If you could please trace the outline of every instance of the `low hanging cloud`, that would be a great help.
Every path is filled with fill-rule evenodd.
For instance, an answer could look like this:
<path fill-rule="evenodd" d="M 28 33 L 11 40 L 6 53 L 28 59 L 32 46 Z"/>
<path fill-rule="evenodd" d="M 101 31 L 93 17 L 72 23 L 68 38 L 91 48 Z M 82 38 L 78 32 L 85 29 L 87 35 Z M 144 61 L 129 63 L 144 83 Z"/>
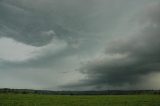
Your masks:
<path fill-rule="evenodd" d="M 155 72 L 159 72 L 160 70 L 160 46 L 159 48 L 160 42 L 160 4 L 152 4 L 145 7 L 138 17 L 132 21 L 130 25 L 133 25 L 131 30 L 126 33 L 123 33 L 126 35 L 122 36 L 118 37 L 119 36 L 114 36 L 112 40 L 106 44 L 106 48 L 102 55 L 95 59 L 90 61 L 85 65 L 80 68 L 80 72 L 86 75 L 86 79 L 81 80 L 78 84 L 73 85 L 71 86 L 78 87 L 76 86 L 84 88 L 82 87 L 90 86 L 94 88 L 94 89 L 98 88 L 99 89 L 105 89 L 111 86 L 114 90 L 117 86 L 117 88 L 125 87 L 124 88 L 128 87 L 126 85 L 130 86 L 135 85 L 139 83 L 141 83 L 142 77 L 150 74 Z M 133 89 L 135 88 L 131 88 L 129 89 Z"/>

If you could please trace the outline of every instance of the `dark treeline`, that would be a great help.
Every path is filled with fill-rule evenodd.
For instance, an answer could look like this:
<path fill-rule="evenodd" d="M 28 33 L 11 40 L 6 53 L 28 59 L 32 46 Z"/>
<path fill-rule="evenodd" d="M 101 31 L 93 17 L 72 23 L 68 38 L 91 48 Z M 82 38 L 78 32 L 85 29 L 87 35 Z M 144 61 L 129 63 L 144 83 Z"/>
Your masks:
<path fill-rule="evenodd" d="M 160 95 L 160 90 L 112 90 L 96 91 L 54 91 L 44 90 L 40 90 L 24 89 L 16 89 L 2 88 L 4 89 L 0 89 L 0 93 L 7 93 L 22 94 L 40 94 L 55 95 L 134 95 L 149 94 L 155 94 Z"/>

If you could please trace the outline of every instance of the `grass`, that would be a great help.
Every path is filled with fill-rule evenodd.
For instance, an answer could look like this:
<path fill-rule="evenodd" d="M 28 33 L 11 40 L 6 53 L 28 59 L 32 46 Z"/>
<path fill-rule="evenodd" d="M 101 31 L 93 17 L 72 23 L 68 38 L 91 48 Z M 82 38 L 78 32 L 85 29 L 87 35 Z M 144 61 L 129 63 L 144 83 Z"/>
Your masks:
<path fill-rule="evenodd" d="M 0 94 L 0 106 L 160 106 L 160 96 L 158 95 L 116 95 L 100 96 L 102 95 L 96 96 L 75 96 L 57 95 L 45 95 L 27 94 Z"/>

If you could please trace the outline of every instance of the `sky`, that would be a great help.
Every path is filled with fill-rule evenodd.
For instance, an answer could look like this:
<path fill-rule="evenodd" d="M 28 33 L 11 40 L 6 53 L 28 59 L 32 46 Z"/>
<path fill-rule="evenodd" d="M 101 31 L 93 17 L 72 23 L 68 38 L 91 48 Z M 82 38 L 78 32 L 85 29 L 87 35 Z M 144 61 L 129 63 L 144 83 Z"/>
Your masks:
<path fill-rule="evenodd" d="M 38 89 L 45 90 L 106 90 L 111 89 L 115 90 L 120 89 L 128 90 L 143 89 L 160 89 L 160 8 L 160 0 L 0 0 L 0 88 Z"/>

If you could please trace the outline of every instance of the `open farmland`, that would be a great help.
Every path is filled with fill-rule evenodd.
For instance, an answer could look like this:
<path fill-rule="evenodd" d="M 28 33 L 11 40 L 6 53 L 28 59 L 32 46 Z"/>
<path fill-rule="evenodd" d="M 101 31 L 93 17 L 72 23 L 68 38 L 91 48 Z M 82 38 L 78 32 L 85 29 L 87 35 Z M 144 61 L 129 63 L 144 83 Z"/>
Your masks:
<path fill-rule="evenodd" d="M 160 96 L 158 95 L 105 95 L 98 95 L 86 96 L 88 95 L 82 96 L 84 95 L 79 96 L 73 95 L 75 96 L 65 95 L 48 95 L 30 94 L 0 94 L 0 106 L 160 106 Z"/>

